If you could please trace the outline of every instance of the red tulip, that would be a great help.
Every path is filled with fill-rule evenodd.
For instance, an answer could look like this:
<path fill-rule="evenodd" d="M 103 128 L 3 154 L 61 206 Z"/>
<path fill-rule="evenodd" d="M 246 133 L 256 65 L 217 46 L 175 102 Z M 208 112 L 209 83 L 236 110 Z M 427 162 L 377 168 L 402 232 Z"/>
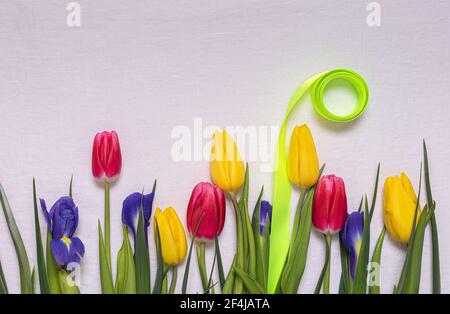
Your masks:
<path fill-rule="evenodd" d="M 113 182 L 120 174 L 122 164 L 122 160 L 118 134 L 114 131 L 109 132 L 105 131 L 96 134 L 93 144 L 92 161 L 92 172 L 94 177 L 98 180 L 102 181 Z"/>
<path fill-rule="evenodd" d="M 314 194 L 312 214 L 312 223 L 317 230 L 325 234 L 334 234 L 339 232 L 344 227 L 347 215 L 347 202 L 344 183 L 343 179 L 334 175 L 329 175 L 321 178 L 318 183 Z"/>
<path fill-rule="evenodd" d="M 192 237 L 203 214 L 203 217 L 197 231 L 196 238 L 211 240 L 215 238 L 215 236 L 220 234 L 224 226 L 226 205 L 225 204 L 225 196 L 223 191 L 218 187 L 213 184 L 206 182 L 199 182 L 194 188 L 191 195 L 187 211 L 187 224 L 189 233 L 190 233 Z"/>

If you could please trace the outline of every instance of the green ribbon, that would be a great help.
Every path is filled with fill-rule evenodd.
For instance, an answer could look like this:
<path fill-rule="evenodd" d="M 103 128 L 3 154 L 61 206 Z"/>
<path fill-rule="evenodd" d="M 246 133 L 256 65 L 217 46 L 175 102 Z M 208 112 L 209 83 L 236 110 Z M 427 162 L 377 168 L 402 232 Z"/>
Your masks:
<path fill-rule="evenodd" d="M 367 106 L 369 95 L 368 87 L 365 81 L 360 75 L 353 71 L 345 69 L 336 69 L 331 71 L 320 73 L 306 80 L 296 91 L 290 100 L 281 128 L 278 141 L 274 177 L 273 207 L 271 227 L 268 284 L 268 293 L 274 293 L 284 265 L 289 246 L 290 232 L 290 208 L 291 186 L 287 173 L 286 131 L 288 119 L 294 108 L 298 105 L 305 94 L 310 91 L 313 107 L 318 114 L 327 120 L 335 122 L 348 122 L 356 119 L 363 114 Z M 323 99 L 324 93 L 328 84 L 337 79 L 344 80 L 352 85 L 358 97 L 357 105 L 351 113 L 344 115 L 337 115 L 330 112 L 325 105 Z"/>

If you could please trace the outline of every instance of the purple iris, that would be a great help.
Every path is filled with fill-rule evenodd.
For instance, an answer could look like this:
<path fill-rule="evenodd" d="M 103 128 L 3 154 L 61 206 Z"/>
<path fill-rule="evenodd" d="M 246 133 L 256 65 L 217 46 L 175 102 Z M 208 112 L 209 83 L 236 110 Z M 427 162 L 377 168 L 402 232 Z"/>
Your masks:
<path fill-rule="evenodd" d="M 260 235 L 264 235 L 265 231 L 265 229 L 269 224 L 271 222 L 272 212 L 272 206 L 268 201 L 262 200 L 260 204 L 260 217 L 259 221 L 260 227 Z"/>
<path fill-rule="evenodd" d="M 350 261 L 350 268 L 352 279 L 354 279 L 354 276 L 356 264 L 359 254 L 361 244 L 364 225 L 364 212 L 354 212 L 349 215 L 348 214 L 344 229 L 340 232 L 341 238 L 349 253 Z"/>
<path fill-rule="evenodd" d="M 140 206 L 142 205 L 144 219 L 145 223 L 144 222 L 145 233 L 147 236 L 147 231 L 152 210 L 153 199 L 154 197 L 154 193 L 144 195 L 140 193 L 136 192 L 126 197 L 123 202 L 122 215 L 122 221 L 126 226 L 132 230 L 134 237 L 136 237 Z"/>
<path fill-rule="evenodd" d="M 68 196 L 64 196 L 57 200 L 48 213 L 45 201 L 41 198 L 40 200 L 41 207 L 52 238 L 50 242 L 50 247 L 54 258 L 58 265 L 64 267 L 70 263 L 80 263 L 81 257 L 84 257 L 85 249 L 83 243 L 79 238 L 73 236 L 78 224 L 78 209 L 72 198 Z"/>

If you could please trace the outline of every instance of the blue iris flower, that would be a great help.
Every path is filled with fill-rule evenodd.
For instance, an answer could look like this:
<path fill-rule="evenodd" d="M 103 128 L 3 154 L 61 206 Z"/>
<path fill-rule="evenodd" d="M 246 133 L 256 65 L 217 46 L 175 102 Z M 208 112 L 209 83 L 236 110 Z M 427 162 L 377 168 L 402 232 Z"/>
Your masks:
<path fill-rule="evenodd" d="M 265 228 L 268 226 L 271 221 L 272 213 L 272 206 L 268 201 L 262 200 L 260 204 L 260 217 L 259 221 L 260 227 L 259 225 L 260 231 L 260 235 L 264 235 L 265 231 Z"/>
<path fill-rule="evenodd" d="M 354 212 L 347 216 L 347 219 L 344 228 L 341 232 L 341 238 L 346 248 L 349 253 L 350 261 L 350 268 L 352 279 L 354 279 L 355 269 L 357 260 L 359 255 L 361 244 L 364 225 L 364 212 Z"/>
<path fill-rule="evenodd" d="M 140 206 L 142 205 L 144 219 L 144 223 L 145 233 L 147 236 L 147 231 L 149 226 L 149 222 L 152 210 L 152 206 L 154 197 L 154 193 L 144 195 L 140 193 L 136 192 L 126 197 L 123 202 L 122 215 L 122 221 L 128 228 L 132 230 L 134 237 L 136 237 Z"/>
<path fill-rule="evenodd" d="M 57 200 L 57 202 L 51 207 L 50 212 L 47 211 L 47 207 L 44 200 L 40 198 L 40 202 L 48 228 L 52 238 L 50 242 L 50 247 L 54 258 L 57 264 L 63 267 L 70 263 L 80 263 L 81 258 L 84 256 L 85 250 L 83 243 L 79 238 L 73 236 L 78 224 L 78 209 L 73 200 L 72 197 L 64 196 Z"/>

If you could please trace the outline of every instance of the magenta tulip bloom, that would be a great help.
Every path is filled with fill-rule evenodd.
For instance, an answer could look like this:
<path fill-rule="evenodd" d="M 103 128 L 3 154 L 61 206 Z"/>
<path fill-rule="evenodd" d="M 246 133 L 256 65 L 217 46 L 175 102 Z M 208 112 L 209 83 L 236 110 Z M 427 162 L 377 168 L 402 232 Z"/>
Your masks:
<path fill-rule="evenodd" d="M 193 236 L 201 217 L 203 216 L 197 232 L 196 238 L 206 240 L 213 240 L 215 236 L 220 234 L 223 228 L 225 220 L 225 211 L 226 209 L 224 192 L 217 186 L 208 182 L 199 182 L 194 188 L 191 195 L 187 211 L 187 225 L 189 233 Z"/>
<path fill-rule="evenodd" d="M 347 200 L 345 191 L 345 187 L 343 179 L 334 175 L 329 175 L 321 178 L 317 185 L 313 201 L 312 218 L 312 222 L 315 228 L 320 232 L 326 234 L 334 234 L 339 232 L 344 227 L 347 215 Z"/>
<path fill-rule="evenodd" d="M 117 133 L 114 131 L 109 132 L 106 131 L 96 134 L 93 144 L 92 161 L 92 173 L 95 178 L 100 181 L 112 182 L 119 176 L 122 165 L 122 159 L 119 141 Z"/>

